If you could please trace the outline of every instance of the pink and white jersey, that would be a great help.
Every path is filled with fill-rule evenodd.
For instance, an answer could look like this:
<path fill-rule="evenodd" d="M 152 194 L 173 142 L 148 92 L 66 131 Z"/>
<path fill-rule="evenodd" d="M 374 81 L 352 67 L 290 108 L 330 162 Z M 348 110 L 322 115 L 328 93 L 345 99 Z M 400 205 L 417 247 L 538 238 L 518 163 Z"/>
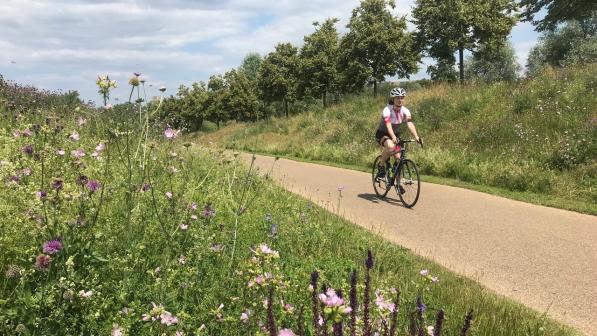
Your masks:
<path fill-rule="evenodd" d="M 381 121 L 379 126 L 379 130 L 384 132 L 387 130 L 385 124 L 389 121 L 394 127 L 400 124 L 405 123 L 411 119 L 411 114 L 408 108 L 403 106 L 398 109 L 394 109 L 394 105 L 388 105 L 383 109 Z"/>

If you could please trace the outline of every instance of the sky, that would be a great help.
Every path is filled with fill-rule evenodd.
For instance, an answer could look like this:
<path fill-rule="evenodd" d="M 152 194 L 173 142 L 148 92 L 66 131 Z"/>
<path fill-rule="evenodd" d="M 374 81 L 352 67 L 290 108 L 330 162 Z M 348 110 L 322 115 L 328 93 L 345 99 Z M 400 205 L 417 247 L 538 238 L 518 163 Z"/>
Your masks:
<path fill-rule="evenodd" d="M 197 0 L 145 1 L 127 0 L 2 0 L 0 4 L 0 74 L 9 80 L 50 90 L 77 90 L 83 99 L 101 103 L 95 82 L 98 75 L 108 75 L 120 85 L 111 95 L 112 103 L 128 101 L 130 91 L 127 82 L 134 72 L 139 72 L 146 81 L 147 98 L 157 95 L 159 86 L 167 87 L 166 94 L 175 94 L 179 86 L 207 80 L 210 75 L 221 74 L 239 66 L 248 53 L 258 53 L 263 56 L 272 51 L 277 43 L 289 42 L 298 47 L 302 46 L 304 37 L 314 31 L 313 22 L 335 17 L 341 20 L 335 25 L 341 36 L 347 31 L 346 26 L 354 8 L 358 7 L 360 0 L 227 0 L 211 1 Z M 538 35 L 530 23 L 517 23 L 509 37 L 516 52 L 520 64 L 524 66 L 529 51 L 537 43 Z M 411 8 L 416 0 L 397 0 L 393 15 L 410 17 Z M 426 66 L 433 63 L 432 59 L 423 59 L 419 73 L 411 75 L 411 79 L 426 78 Z M 409 31 L 416 28 L 409 23 Z"/>

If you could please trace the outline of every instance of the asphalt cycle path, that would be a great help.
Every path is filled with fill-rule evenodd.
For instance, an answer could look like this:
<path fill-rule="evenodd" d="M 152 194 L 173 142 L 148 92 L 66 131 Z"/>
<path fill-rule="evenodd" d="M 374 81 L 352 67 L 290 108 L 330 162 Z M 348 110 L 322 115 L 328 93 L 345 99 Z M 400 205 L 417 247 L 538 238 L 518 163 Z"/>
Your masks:
<path fill-rule="evenodd" d="M 277 184 L 339 214 L 350 221 L 380 234 L 385 238 L 433 260 L 453 271 L 478 281 L 489 289 L 542 312 L 589 335 L 597 335 L 597 217 L 558 209 L 534 205 L 465 189 L 422 182 L 419 201 L 412 210 L 404 207 L 393 189 L 384 200 L 376 196 L 372 186 L 371 174 L 362 172 L 315 164 L 279 159 L 274 165 L 270 175 Z M 262 174 L 269 173 L 276 158 L 257 155 L 254 164 Z M 243 159 L 249 166 L 253 154 L 242 154 Z M 338 201 L 340 187 L 343 197 Z"/>

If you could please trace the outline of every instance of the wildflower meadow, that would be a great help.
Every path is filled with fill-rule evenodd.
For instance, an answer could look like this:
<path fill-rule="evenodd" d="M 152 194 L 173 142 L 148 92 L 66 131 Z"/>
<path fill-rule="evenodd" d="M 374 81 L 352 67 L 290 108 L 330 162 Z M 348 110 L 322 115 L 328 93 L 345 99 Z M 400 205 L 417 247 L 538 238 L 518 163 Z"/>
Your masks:
<path fill-rule="evenodd" d="M 155 118 L 162 100 L 149 103 L 143 93 L 144 79 L 138 72 L 131 77 L 129 103 L 110 105 L 110 90 L 119 84 L 106 76 L 99 76 L 96 83 L 104 107 L 96 108 L 64 94 L 50 93 L 0 80 L 0 200 L 0 335 L 313 335 L 575 335 L 574 331 L 518 304 L 498 296 L 475 283 L 364 230 L 274 185 L 268 178 L 257 174 L 253 166 L 243 166 L 237 154 L 182 141 L 178 131 Z"/>

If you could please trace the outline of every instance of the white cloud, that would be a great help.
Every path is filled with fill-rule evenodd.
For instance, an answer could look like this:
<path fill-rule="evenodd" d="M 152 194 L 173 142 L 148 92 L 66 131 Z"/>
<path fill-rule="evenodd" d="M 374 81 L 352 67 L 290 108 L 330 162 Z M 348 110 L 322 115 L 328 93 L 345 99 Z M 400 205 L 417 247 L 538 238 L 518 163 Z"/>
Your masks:
<path fill-rule="evenodd" d="M 0 5 L 0 75 L 24 84 L 34 84 L 49 88 L 78 90 L 84 98 L 99 101 L 94 78 L 99 74 L 109 74 L 120 82 L 122 87 L 114 94 L 129 98 L 125 83 L 134 70 L 149 75 L 148 80 L 153 86 L 166 85 L 171 93 L 181 84 L 188 85 L 194 81 L 207 80 L 210 75 L 224 72 L 239 65 L 248 52 L 258 52 L 263 55 L 273 50 L 278 42 L 290 42 L 300 48 L 304 37 L 314 31 L 313 21 L 322 21 L 330 17 L 340 18 L 336 27 L 342 35 L 353 11 L 359 4 L 360 0 L 316 0 L 312 1 L 284 0 L 222 0 L 217 2 L 204 0 L 178 0 L 168 1 L 146 0 L 4 0 Z M 392 13 L 397 16 L 410 15 L 414 0 L 398 1 Z M 528 53 L 529 46 L 515 42 L 519 56 Z M 520 30 L 530 29 L 521 25 Z M 409 29 L 415 28 L 409 23 Z"/>

